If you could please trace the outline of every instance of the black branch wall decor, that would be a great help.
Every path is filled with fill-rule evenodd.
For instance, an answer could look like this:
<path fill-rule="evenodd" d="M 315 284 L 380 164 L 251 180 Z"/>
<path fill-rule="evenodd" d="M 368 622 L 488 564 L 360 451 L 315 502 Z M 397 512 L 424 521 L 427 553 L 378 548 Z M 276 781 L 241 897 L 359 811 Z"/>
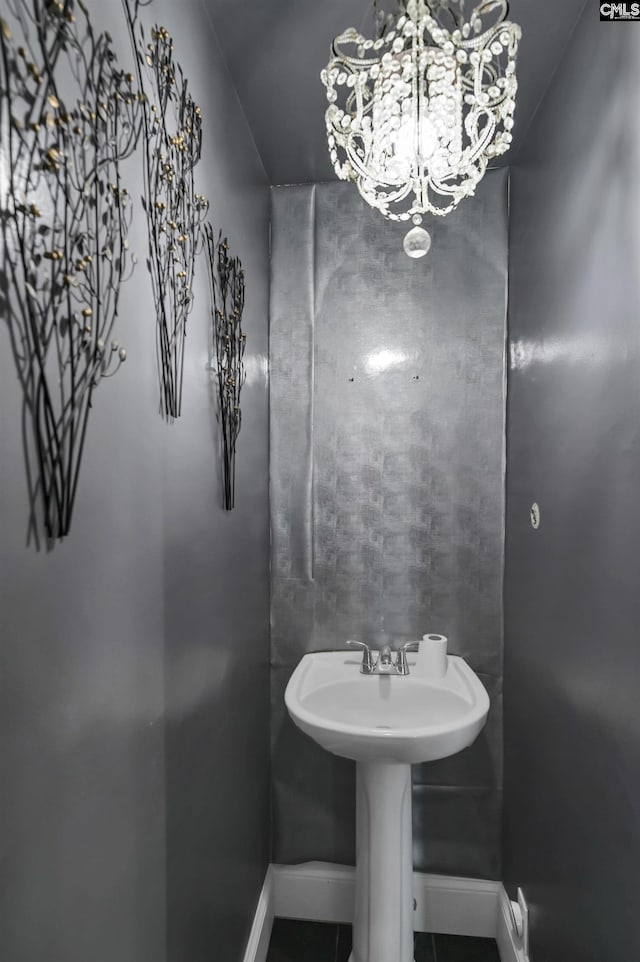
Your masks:
<path fill-rule="evenodd" d="M 216 243 L 211 223 L 207 222 L 204 227 L 204 231 L 212 304 L 212 370 L 214 374 L 221 439 L 222 459 L 223 505 L 226 510 L 233 510 L 235 502 L 235 468 L 237 440 L 240 432 L 242 419 L 240 402 L 241 390 L 245 380 L 244 356 L 247 337 L 242 328 L 242 319 L 245 295 L 245 274 L 240 259 L 230 255 L 228 241 L 220 234 Z"/>
<path fill-rule="evenodd" d="M 194 169 L 201 156 L 202 134 L 202 112 L 191 97 L 181 66 L 175 61 L 173 40 L 164 26 L 154 26 L 148 43 L 138 17 L 139 7 L 149 5 L 138 0 L 123 0 L 141 89 L 145 91 L 144 132 L 144 167 L 145 195 L 143 203 L 148 222 L 149 242 L 148 268 L 151 275 L 157 325 L 156 340 L 160 395 L 160 413 L 169 422 L 181 415 L 185 343 L 187 320 L 193 304 L 193 280 L 201 233 L 201 224 L 208 209 L 207 197 L 195 191 Z"/>
<path fill-rule="evenodd" d="M 84 445 L 95 392 L 102 379 L 116 374 L 127 353 L 112 336 L 118 312 L 121 285 L 132 271 L 136 258 L 129 253 L 127 237 L 132 206 L 121 176 L 121 162 L 136 149 L 142 101 L 132 74 L 119 69 L 109 33 L 95 33 L 86 7 L 78 0 L 5 0 L 6 19 L 0 19 L 0 241 L 3 250 L 0 271 L 0 315 L 5 318 L 23 396 L 23 432 L 31 508 L 30 531 L 39 547 L 43 530 L 49 544 L 69 533 L 77 491 Z"/>

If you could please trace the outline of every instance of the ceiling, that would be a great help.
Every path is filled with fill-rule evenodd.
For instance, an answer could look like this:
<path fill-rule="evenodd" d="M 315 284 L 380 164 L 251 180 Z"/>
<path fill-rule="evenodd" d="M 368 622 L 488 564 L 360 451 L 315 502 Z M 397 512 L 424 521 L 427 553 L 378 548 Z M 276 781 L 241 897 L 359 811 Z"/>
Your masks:
<path fill-rule="evenodd" d="M 327 104 L 319 73 L 328 61 L 331 41 L 347 27 L 354 26 L 367 36 L 373 36 L 372 0 L 204 0 L 210 11 L 221 47 L 271 185 L 327 181 L 334 178 L 326 147 L 324 115 Z M 586 0 L 511 0 L 510 18 L 521 25 L 523 32 L 518 64 L 519 89 L 513 147 L 503 159 L 504 164 L 513 156 L 559 61 Z M 380 4 L 387 10 L 393 9 L 392 0 Z"/>

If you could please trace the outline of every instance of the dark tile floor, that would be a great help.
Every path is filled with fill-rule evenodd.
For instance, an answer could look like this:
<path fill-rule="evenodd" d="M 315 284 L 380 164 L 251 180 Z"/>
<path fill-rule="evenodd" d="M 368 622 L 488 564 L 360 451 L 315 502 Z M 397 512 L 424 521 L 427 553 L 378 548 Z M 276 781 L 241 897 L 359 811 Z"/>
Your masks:
<path fill-rule="evenodd" d="M 266 962 L 347 962 L 351 948 L 351 926 L 315 922 L 275 919 Z M 501 962 L 495 940 L 420 933 L 415 934 L 415 962 Z"/>

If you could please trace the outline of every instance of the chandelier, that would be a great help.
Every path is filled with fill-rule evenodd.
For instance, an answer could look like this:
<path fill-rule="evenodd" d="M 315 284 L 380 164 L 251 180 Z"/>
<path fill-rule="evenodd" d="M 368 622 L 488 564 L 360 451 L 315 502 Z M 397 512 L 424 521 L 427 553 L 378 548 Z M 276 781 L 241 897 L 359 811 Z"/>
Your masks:
<path fill-rule="evenodd" d="M 521 28 L 508 20 L 508 0 L 483 0 L 465 17 L 465 0 L 399 0 L 396 16 L 377 14 L 378 37 L 368 40 L 351 27 L 333 41 L 330 62 L 321 74 L 329 104 L 325 117 L 331 162 L 339 179 L 355 181 L 364 200 L 392 221 L 413 221 L 414 226 L 405 237 L 404 248 L 409 256 L 420 257 L 428 252 L 432 239 L 420 225 L 426 213 L 442 216 L 452 211 L 463 198 L 473 195 L 491 160 L 507 151 L 511 143 L 517 84 L 515 68 Z"/>

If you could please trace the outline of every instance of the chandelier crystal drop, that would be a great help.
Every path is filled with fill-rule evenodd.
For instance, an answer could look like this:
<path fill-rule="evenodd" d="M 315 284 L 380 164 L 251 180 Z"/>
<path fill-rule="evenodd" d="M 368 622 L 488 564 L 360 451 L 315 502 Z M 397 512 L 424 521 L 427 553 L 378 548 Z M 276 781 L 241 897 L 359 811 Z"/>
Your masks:
<path fill-rule="evenodd" d="M 380 15 L 378 39 L 366 39 L 351 27 L 333 41 L 331 59 L 321 75 L 329 103 L 326 119 L 329 152 L 338 178 L 355 181 L 364 200 L 392 221 L 413 221 L 414 225 L 405 238 L 405 249 L 412 258 L 425 255 L 430 247 L 430 237 L 420 225 L 424 214 L 447 215 L 463 198 L 473 195 L 491 160 L 507 151 L 511 143 L 517 85 L 516 60 L 521 28 L 508 20 L 508 0 L 482 0 L 465 16 L 465 0 L 399 0 L 396 16 Z"/>

